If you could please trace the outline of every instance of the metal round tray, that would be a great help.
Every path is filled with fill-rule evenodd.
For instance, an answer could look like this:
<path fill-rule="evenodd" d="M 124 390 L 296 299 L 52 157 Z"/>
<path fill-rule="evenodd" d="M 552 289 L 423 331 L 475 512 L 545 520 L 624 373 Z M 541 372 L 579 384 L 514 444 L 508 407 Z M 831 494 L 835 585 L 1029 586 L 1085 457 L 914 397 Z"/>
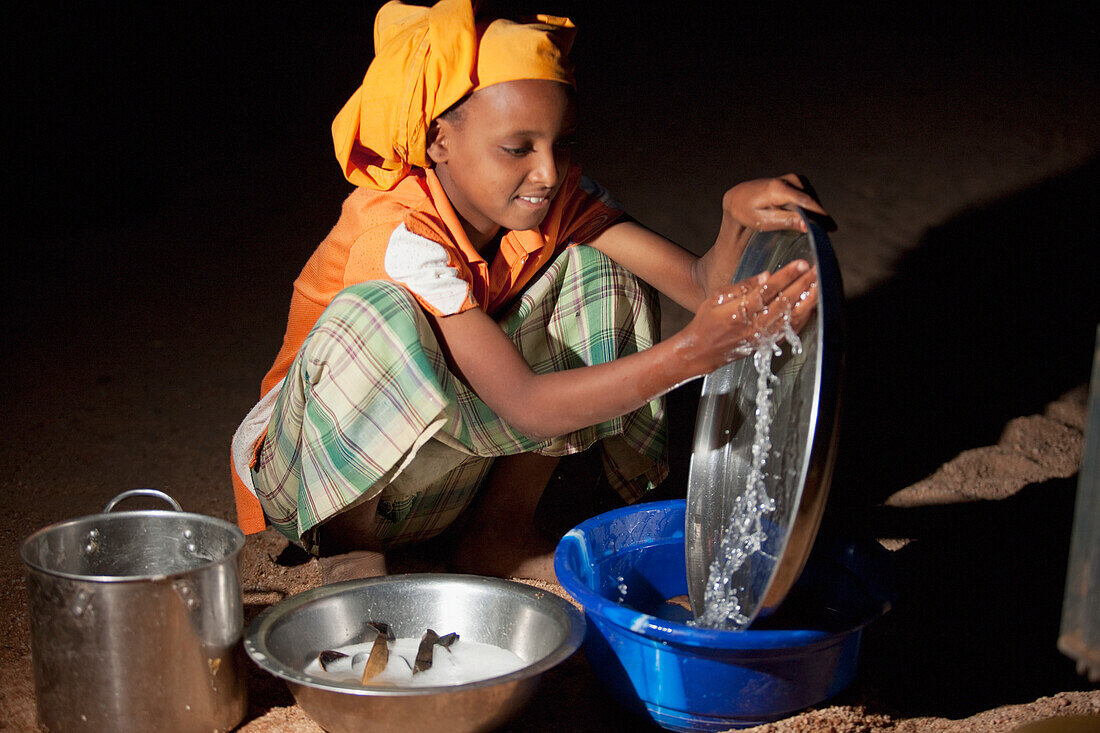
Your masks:
<path fill-rule="evenodd" d="M 806 234 L 792 231 L 756 232 L 748 243 L 734 280 L 740 281 L 765 270 L 772 271 L 795 259 L 804 259 L 817 268 L 819 299 L 816 312 L 800 333 L 804 351 L 797 355 L 784 343 L 782 356 L 773 359 L 772 369 L 779 379 L 772 397 L 771 449 L 765 466 L 767 494 L 775 500 L 775 510 L 764 515 L 768 536 L 760 550 L 752 554 L 731 577 L 743 614 L 750 620 L 774 612 L 801 573 L 814 542 L 820 524 L 834 464 L 843 355 L 841 307 L 843 295 L 839 269 L 830 243 L 821 226 L 801 212 L 809 230 Z M 722 367 L 704 378 L 689 473 L 685 525 L 685 549 L 689 596 L 694 614 L 701 617 L 709 571 L 738 495 L 744 492 L 755 431 L 756 372 L 750 357 Z"/>

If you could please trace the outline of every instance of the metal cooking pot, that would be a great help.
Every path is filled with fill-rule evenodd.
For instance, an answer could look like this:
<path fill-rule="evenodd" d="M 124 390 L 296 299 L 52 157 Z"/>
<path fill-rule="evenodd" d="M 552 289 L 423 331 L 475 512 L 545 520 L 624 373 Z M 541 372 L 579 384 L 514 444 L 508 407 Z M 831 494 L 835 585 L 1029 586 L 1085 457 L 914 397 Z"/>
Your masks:
<path fill-rule="evenodd" d="M 242 720 L 246 707 L 242 649 L 243 615 L 238 556 L 245 542 L 241 530 L 224 520 L 182 511 L 179 504 L 164 492 L 140 488 L 117 495 L 101 513 L 51 525 L 25 538 L 19 553 L 25 564 L 30 613 L 32 652 L 39 722 L 50 731 L 142 730 L 186 733 L 230 730 Z M 136 495 L 157 496 L 175 509 L 111 512 L 120 501 Z"/>

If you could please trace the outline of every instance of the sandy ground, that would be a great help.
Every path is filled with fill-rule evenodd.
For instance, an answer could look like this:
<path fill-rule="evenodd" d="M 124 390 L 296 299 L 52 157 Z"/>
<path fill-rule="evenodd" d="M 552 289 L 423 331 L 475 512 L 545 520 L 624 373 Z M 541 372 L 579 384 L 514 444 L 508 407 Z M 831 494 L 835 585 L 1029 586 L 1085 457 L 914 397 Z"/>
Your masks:
<path fill-rule="evenodd" d="M 762 727 L 767 731 L 999 731 L 1046 718 L 1100 715 L 1100 692 L 1056 648 L 1095 329 L 1100 317 L 1095 264 L 1100 91 L 1095 52 L 1080 18 L 1058 5 L 995 14 L 953 6 L 856 4 L 842 11 L 783 7 L 707 18 L 705 25 L 654 14 L 648 4 L 543 4 L 578 19 L 584 166 L 645 223 L 700 252 L 717 231 L 720 192 L 742 179 L 796 170 L 808 176 L 841 227 L 833 236 L 846 291 L 847 368 L 840 448 L 825 528 L 883 540 L 897 561 L 897 606 L 868 630 L 856 683 L 820 708 Z M 233 518 L 225 448 L 279 342 L 290 280 L 334 220 L 346 188 L 331 160 L 326 125 L 361 76 L 373 5 L 322 13 L 301 9 L 259 20 L 238 9 L 192 8 L 114 18 L 77 10 L 23 20 L 12 55 L 27 82 L 11 91 L 24 132 L 9 152 L 17 209 L 6 222 L 12 253 L 4 330 L 3 515 L 0 524 L 0 617 L 8 620 L 0 649 L 0 728 L 35 730 L 34 698 L 19 541 L 51 522 L 97 512 L 122 489 L 149 486 L 168 490 L 189 510 Z M 551 672 L 514 730 L 605 730 L 622 722 L 580 653 Z M 247 614 L 319 582 L 319 569 L 266 532 L 247 540 L 243 579 Z M 251 667 L 245 732 L 314 730 L 280 682 Z M 691 390 L 676 394 L 678 431 L 691 434 Z M 681 462 L 661 497 L 683 495 Z M 684 323 L 684 313 L 668 308 L 666 328 Z M 406 557 L 407 569 L 430 569 L 431 561 Z"/>

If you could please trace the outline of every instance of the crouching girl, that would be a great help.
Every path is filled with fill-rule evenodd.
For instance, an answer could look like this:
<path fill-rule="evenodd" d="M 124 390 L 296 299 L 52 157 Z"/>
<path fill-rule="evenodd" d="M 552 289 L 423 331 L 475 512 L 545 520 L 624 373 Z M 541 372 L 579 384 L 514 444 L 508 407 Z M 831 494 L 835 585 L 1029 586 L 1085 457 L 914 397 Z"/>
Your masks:
<path fill-rule="evenodd" d="M 718 241 L 700 258 L 630 220 L 599 186 L 583 178 L 570 153 L 578 122 L 568 50 L 575 30 L 567 19 L 542 16 L 532 23 L 476 18 L 469 0 L 442 0 L 429 9 L 392 1 L 380 9 L 375 26 L 375 56 L 360 87 L 332 124 L 337 157 L 355 189 L 343 204 L 342 215 L 295 280 L 284 343 L 261 387 L 262 398 L 234 435 L 234 473 L 241 527 L 256 532 L 268 523 L 321 558 L 327 581 L 385 573 L 385 550 L 435 537 L 468 511 L 450 566 L 460 571 L 551 580 L 553 541 L 534 530 L 535 507 L 561 456 L 598 449 L 609 482 L 625 502 L 635 501 L 667 475 L 664 393 L 751 351 L 754 340 L 789 318 L 797 329 L 816 305 L 815 274 L 801 261 L 739 284 L 731 279 L 752 229 L 803 228 L 791 205 L 824 213 L 793 176 L 748 182 L 726 192 Z M 654 287 L 695 314 L 688 325 L 666 340 L 659 340 Z"/>

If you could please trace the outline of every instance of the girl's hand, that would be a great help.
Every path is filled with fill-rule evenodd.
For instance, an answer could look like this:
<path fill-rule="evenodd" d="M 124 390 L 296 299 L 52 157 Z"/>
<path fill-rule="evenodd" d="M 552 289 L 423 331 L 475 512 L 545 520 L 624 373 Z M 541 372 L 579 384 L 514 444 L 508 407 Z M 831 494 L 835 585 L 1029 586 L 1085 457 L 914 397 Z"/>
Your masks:
<path fill-rule="evenodd" d="M 796 332 L 804 325 L 817 303 L 816 273 L 804 260 L 795 260 L 773 274 L 763 273 L 748 280 L 728 286 L 711 296 L 701 305 L 692 321 L 677 335 L 675 353 L 684 362 L 683 367 L 694 376 L 704 375 L 734 360 L 751 354 L 760 340 L 778 333 L 788 318 Z"/>
<path fill-rule="evenodd" d="M 806 189 L 798 175 L 788 174 L 777 178 L 752 180 L 736 185 L 724 194 L 722 203 L 723 215 L 721 227 L 714 246 L 695 263 L 693 278 L 703 292 L 709 297 L 723 288 L 731 281 L 749 239 L 754 231 L 768 231 L 786 229 L 805 232 L 806 226 L 795 206 L 828 218 L 828 214 Z"/>
<path fill-rule="evenodd" d="M 741 183 L 728 190 L 723 197 L 723 227 L 728 217 L 742 226 L 753 230 L 766 231 L 785 229 L 806 232 L 805 223 L 794 208 L 798 207 L 827 217 L 828 215 L 818 202 L 806 191 L 800 178 L 794 174 L 788 174 L 778 178 L 753 180 Z"/>

